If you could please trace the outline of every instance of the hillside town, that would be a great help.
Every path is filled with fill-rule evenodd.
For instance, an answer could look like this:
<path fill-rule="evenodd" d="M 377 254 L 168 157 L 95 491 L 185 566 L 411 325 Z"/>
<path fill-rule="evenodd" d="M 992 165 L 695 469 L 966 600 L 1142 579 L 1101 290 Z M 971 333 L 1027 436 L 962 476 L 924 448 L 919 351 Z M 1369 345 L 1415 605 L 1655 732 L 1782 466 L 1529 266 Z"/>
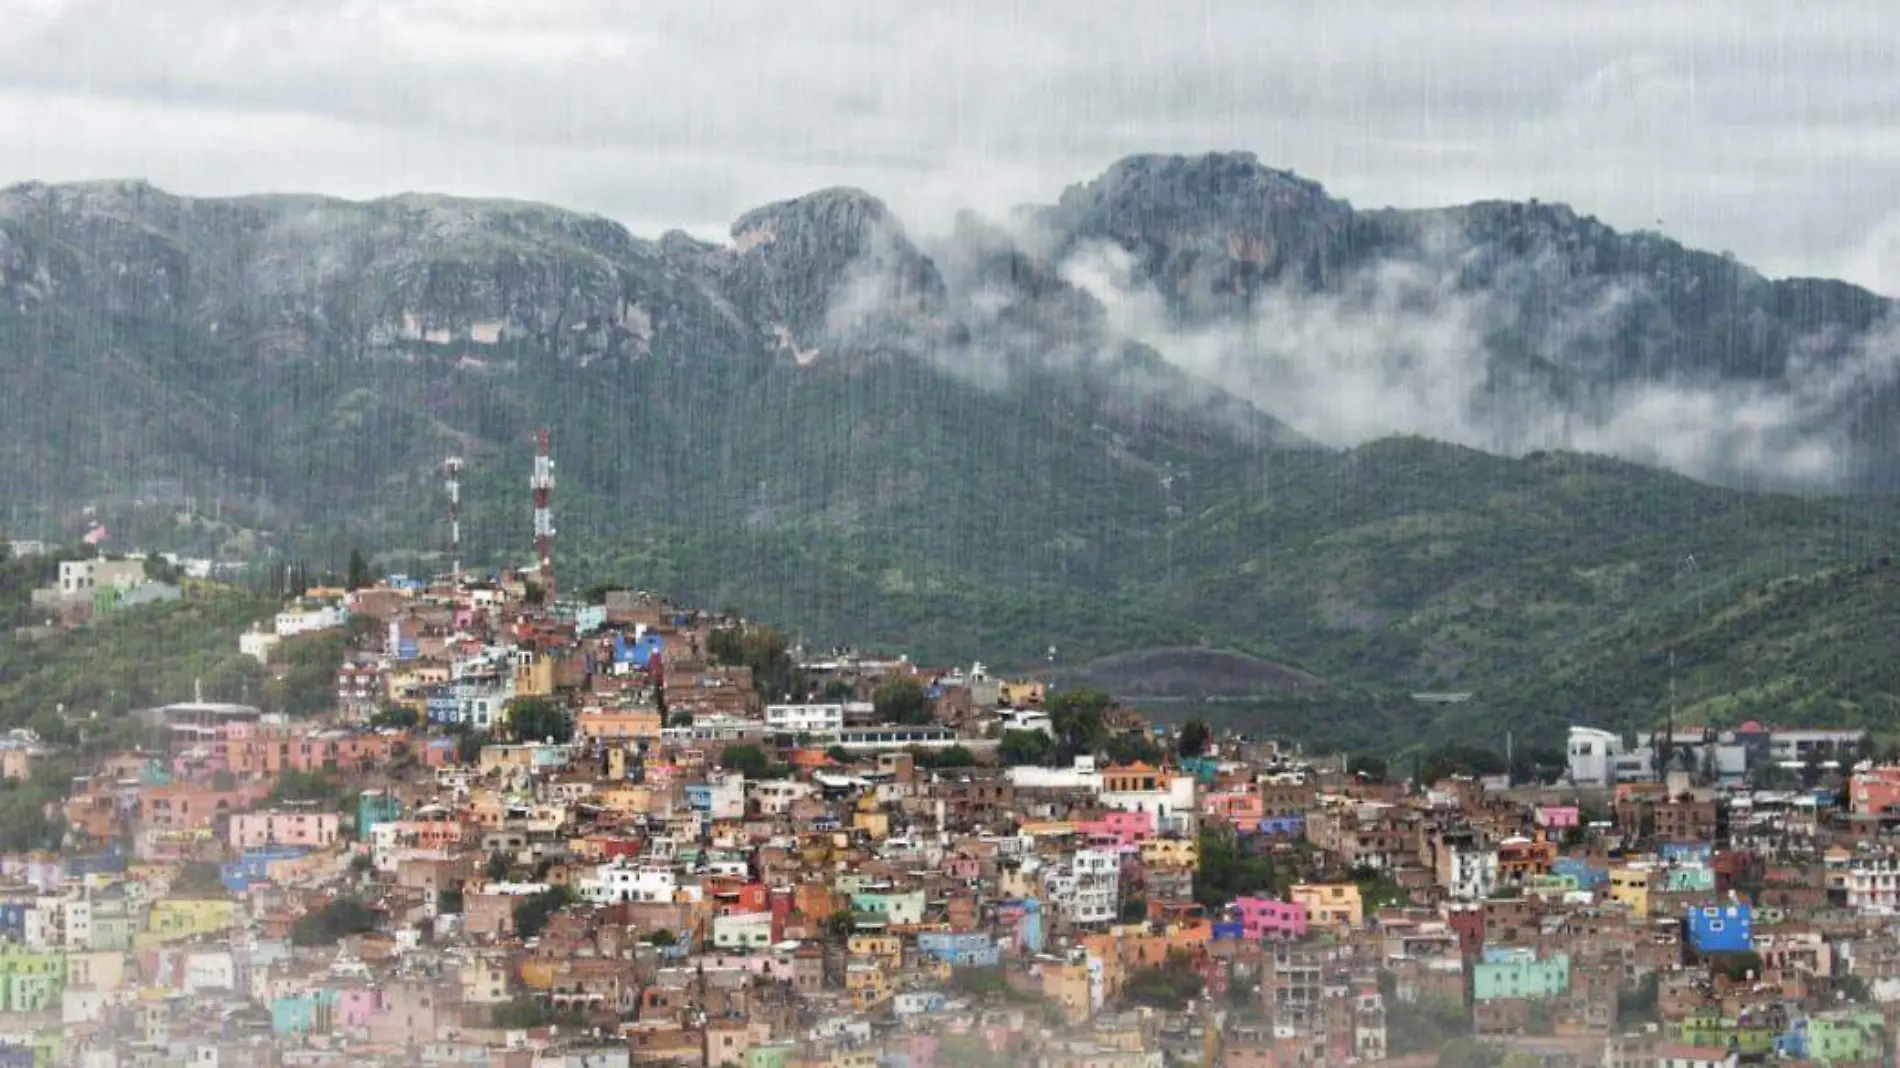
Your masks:
<path fill-rule="evenodd" d="M 1888 1064 L 1900 983 L 1900 856 L 1893 847 L 1900 778 L 1864 731 L 1678 726 L 1641 739 L 1579 726 L 1547 781 L 1452 766 L 1410 776 L 1192 722 L 1160 724 L 1100 693 L 967 666 L 931 666 L 849 650 L 802 651 L 773 629 L 623 589 L 567 599 L 531 569 L 312 587 L 238 639 L 242 653 L 268 663 L 275 647 L 327 633 L 349 636 L 328 712 L 304 718 L 201 699 L 137 711 L 152 745 L 77 758 L 18 730 L 0 743 L 0 772 L 19 782 L 58 766 L 74 776 L 55 807 L 62 848 L 0 856 L 0 1068 L 274 1068 L 416 1063 L 500 1068 L 876 1068 L 1395 1065 L 1706 1068 L 1760 1062 L 1837 1067 Z M 182 593 L 130 563 L 62 563 L 58 585 L 36 601 L 106 614 Z"/>

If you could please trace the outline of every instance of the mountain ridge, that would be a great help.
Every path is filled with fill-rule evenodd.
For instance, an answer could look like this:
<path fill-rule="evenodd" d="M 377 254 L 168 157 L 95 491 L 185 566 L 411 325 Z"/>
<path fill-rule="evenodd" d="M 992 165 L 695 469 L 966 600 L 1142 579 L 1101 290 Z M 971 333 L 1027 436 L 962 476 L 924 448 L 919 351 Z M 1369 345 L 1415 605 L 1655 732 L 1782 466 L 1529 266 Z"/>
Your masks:
<path fill-rule="evenodd" d="M 1673 596 L 1673 560 L 1693 551 L 1723 590 L 1861 564 L 1890 549 L 1895 510 L 1883 499 L 1810 496 L 1818 490 L 1885 490 L 1892 475 L 1895 398 L 1885 330 L 1892 303 L 1840 283 L 1772 283 L 1730 261 L 1539 203 L 1360 212 L 1313 182 L 1241 154 L 1134 157 L 1009 223 L 964 216 L 948 234 L 912 236 L 885 203 L 862 189 L 830 188 L 742 213 L 724 245 L 677 232 L 642 239 L 611 219 L 525 202 L 404 194 L 367 201 L 285 195 L 195 201 L 126 182 L 0 188 L 0 368 L 16 387 L 0 398 L 0 480 L 15 490 L 0 520 L 11 533 L 73 536 L 90 513 L 130 541 L 340 560 L 359 544 L 406 568 L 438 564 L 444 537 L 437 465 L 464 456 L 464 559 L 496 563 L 526 550 L 526 455 L 534 428 L 552 427 L 561 480 L 555 501 L 564 579 L 632 582 L 802 625 L 811 640 L 893 644 L 921 655 L 1036 664 L 1053 645 L 1065 664 L 1152 648 L 1220 647 L 1325 681 L 1325 699 L 1379 709 L 1416 688 L 1470 687 L 1558 702 L 1538 681 L 1559 666 L 1639 719 L 1659 698 L 1617 678 L 1652 680 L 1645 657 L 1660 637 L 1617 620 L 1688 629 Z M 1802 692 L 1889 715 L 1886 695 L 1828 677 Z M 1725 487 L 1576 453 L 1578 449 L 1664 461 Z"/>

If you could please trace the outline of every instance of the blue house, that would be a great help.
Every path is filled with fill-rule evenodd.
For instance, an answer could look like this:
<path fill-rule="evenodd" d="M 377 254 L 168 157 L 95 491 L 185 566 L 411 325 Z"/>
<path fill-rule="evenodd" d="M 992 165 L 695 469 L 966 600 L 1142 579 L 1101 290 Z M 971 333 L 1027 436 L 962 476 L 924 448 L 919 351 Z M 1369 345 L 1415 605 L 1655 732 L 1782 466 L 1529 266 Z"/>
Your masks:
<path fill-rule="evenodd" d="M 1584 859 L 1575 857 L 1559 857 L 1551 864 L 1551 871 L 1553 875 L 1567 876 L 1575 880 L 1579 889 L 1592 890 L 1606 886 L 1609 880 L 1608 868 L 1594 866 Z"/>
<path fill-rule="evenodd" d="M 1690 945 L 1698 954 L 1731 953 L 1745 952 L 1752 948 L 1752 910 L 1748 904 L 1735 903 L 1721 906 L 1689 907 L 1686 918 L 1686 933 Z"/>
<path fill-rule="evenodd" d="M 985 933 L 923 932 L 917 935 L 917 947 L 922 954 L 935 960 L 955 966 L 984 967 L 1000 963 L 1000 947 Z"/>

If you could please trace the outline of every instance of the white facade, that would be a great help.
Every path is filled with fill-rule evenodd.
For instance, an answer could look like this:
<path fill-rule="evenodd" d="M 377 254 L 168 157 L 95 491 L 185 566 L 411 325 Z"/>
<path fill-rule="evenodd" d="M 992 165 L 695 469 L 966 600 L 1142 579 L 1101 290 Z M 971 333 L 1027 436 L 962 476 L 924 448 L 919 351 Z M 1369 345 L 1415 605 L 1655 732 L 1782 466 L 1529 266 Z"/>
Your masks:
<path fill-rule="evenodd" d="M 282 639 L 274 632 L 258 630 L 241 634 L 239 640 L 239 654 L 252 657 L 262 664 L 268 663 L 270 652 Z"/>
<path fill-rule="evenodd" d="M 187 994 L 209 991 L 227 991 L 236 989 L 235 965 L 230 951 L 191 952 L 185 959 L 184 972 L 184 989 Z"/>
<path fill-rule="evenodd" d="M 816 789 L 811 783 L 797 780 L 767 780 L 749 783 L 746 787 L 749 798 L 758 805 L 760 813 L 765 816 L 777 816 L 787 814 L 798 800 L 816 794 Z"/>
<path fill-rule="evenodd" d="M 767 705 L 765 712 L 765 723 L 770 730 L 790 733 L 831 734 L 843 729 L 845 706 L 840 703 L 828 704 L 785 704 Z"/>
<path fill-rule="evenodd" d="M 771 944 L 772 918 L 771 913 L 743 913 L 713 917 L 713 944 L 720 948 L 747 949 L 763 949 Z"/>
<path fill-rule="evenodd" d="M 278 637 L 287 638 L 301 634 L 344 627 L 348 624 L 349 616 L 348 610 L 339 604 L 310 609 L 292 609 L 277 613 L 274 620 L 274 630 Z"/>
<path fill-rule="evenodd" d="M 587 901 L 598 903 L 643 902 L 672 902 L 680 887 L 673 869 L 661 867 L 630 866 L 617 862 L 599 866 L 591 875 L 582 876 L 577 885 L 578 896 Z"/>
<path fill-rule="evenodd" d="M 1451 880 L 1446 892 L 1449 898 L 1460 901 L 1484 901 L 1491 897 L 1498 887 L 1499 861 L 1496 851 L 1485 848 L 1453 849 L 1450 854 Z"/>
<path fill-rule="evenodd" d="M 1175 774 L 1165 777 L 1166 788 L 1149 791 L 1101 791 L 1099 798 L 1103 806 L 1123 811 L 1148 813 L 1154 817 L 1157 831 L 1161 834 L 1191 835 L 1195 833 L 1195 819 L 1197 811 L 1197 780 L 1191 775 Z"/>
<path fill-rule="evenodd" d="M 1850 861 L 1842 878 L 1842 882 L 1847 906 L 1863 913 L 1878 915 L 1893 915 L 1900 911 L 1900 860 L 1888 857 L 1858 857 Z"/>
<path fill-rule="evenodd" d="M 1071 768 L 1049 768 L 1029 765 L 1013 766 L 1008 769 L 1008 776 L 1013 786 L 1018 789 L 1075 790 L 1100 791 L 1102 779 L 1093 757 L 1078 756 Z"/>
<path fill-rule="evenodd" d="M 1614 733 L 1593 728 L 1573 726 L 1569 728 L 1567 750 L 1570 780 L 1577 786 L 1588 788 L 1607 788 L 1615 785 L 1620 777 L 1629 777 L 1631 758 L 1638 759 L 1646 770 L 1649 763 L 1647 748 L 1639 747 L 1637 751 L 1626 753 L 1622 738 Z"/>
<path fill-rule="evenodd" d="M 82 949 L 89 948 L 92 936 L 92 904 L 89 900 L 65 899 L 58 903 L 56 921 L 59 944 L 69 949 Z"/>
<path fill-rule="evenodd" d="M 1120 855 L 1104 850 L 1078 850 L 1066 865 L 1050 870 L 1045 881 L 1051 901 L 1064 917 L 1074 924 L 1098 924 L 1114 922 L 1118 918 Z"/>

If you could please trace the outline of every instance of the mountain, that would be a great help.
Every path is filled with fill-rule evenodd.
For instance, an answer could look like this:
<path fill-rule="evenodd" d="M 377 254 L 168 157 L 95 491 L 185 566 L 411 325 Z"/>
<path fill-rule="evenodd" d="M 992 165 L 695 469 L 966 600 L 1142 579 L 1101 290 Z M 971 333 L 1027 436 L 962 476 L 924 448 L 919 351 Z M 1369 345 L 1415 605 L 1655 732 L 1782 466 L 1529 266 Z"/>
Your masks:
<path fill-rule="evenodd" d="M 965 215 L 948 234 L 912 236 L 884 203 L 862 190 L 828 189 L 744 213 L 721 245 L 674 233 L 646 241 L 608 220 L 538 205 L 407 194 L 363 203 L 302 195 L 190 200 L 132 181 L 0 189 L 0 474 L 8 532 L 73 536 L 91 508 L 123 542 L 302 556 L 336 564 L 357 544 L 401 568 L 438 565 L 445 535 L 438 465 L 463 456 L 463 557 L 486 563 L 525 555 L 531 432 L 553 429 L 562 584 L 627 581 L 798 625 L 808 641 L 892 644 L 923 656 L 1046 665 L 1121 679 L 1232 678 L 1222 701 L 1307 736 L 1413 719 L 1411 738 L 1520 717 L 1545 736 L 1565 718 L 1635 723 L 1659 710 L 1658 650 L 1678 649 L 1678 692 L 1721 714 L 1770 702 L 1888 722 L 1894 713 L 1887 679 L 1810 666 L 1816 636 L 1849 636 L 1836 660 L 1872 649 L 1885 599 L 1796 594 L 1870 566 L 1890 549 L 1895 513 L 1882 497 L 1812 494 L 1883 489 L 1896 477 L 1890 303 L 1837 282 L 1767 280 L 1737 263 L 1537 203 L 1361 212 L 1305 179 L 1232 155 L 1136 158 L 1003 221 Z M 1481 688 L 1491 699 L 1419 712 L 1406 693 Z M 1751 649 L 1749 685 L 1718 670 L 1734 640 Z M 1677 467 L 1697 480 L 1589 452 Z M 1706 616 L 1682 615 L 1690 588 Z"/>

